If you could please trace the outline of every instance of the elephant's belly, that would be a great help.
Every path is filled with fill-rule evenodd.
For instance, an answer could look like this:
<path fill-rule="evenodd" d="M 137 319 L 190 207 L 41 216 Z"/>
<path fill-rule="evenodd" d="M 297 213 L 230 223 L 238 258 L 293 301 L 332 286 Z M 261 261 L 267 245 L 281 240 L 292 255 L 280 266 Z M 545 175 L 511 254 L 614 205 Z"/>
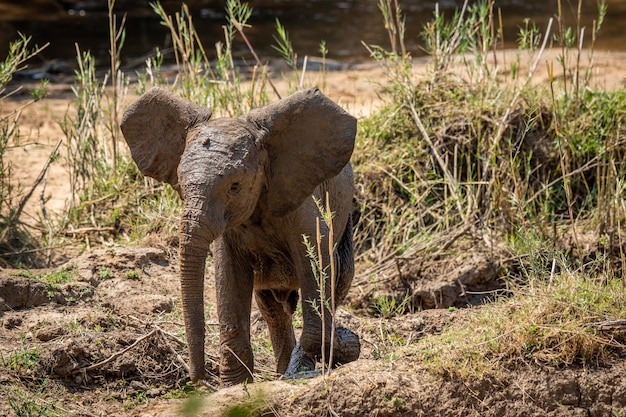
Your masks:
<path fill-rule="evenodd" d="M 299 287 L 299 283 L 294 269 L 290 263 L 285 260 L 283 263 L 268 259 L 264 259 L 255 263 L 254 272 L 254 288 L 257 289 L 280 290 L 297 290 Z"/>

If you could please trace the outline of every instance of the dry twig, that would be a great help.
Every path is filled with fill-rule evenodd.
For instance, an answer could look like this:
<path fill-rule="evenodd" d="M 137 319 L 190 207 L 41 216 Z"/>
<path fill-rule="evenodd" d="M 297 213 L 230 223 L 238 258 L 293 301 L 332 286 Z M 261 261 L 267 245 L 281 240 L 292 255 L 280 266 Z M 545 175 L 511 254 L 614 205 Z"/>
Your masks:
<path fill-rule="evenodd" d="M 137 339 L 134 343 L 119 351 L 115 353 L 108 358 L 95 364 L 89 366 L 76 369 L 70 372 L 69 375 L 74 375 L 85 372 L 100 368 L 106 365 L 130 350 L 137 346 L 141 342 L 150 338 L 160 331 L 156 328 L 149 333 Z"/>

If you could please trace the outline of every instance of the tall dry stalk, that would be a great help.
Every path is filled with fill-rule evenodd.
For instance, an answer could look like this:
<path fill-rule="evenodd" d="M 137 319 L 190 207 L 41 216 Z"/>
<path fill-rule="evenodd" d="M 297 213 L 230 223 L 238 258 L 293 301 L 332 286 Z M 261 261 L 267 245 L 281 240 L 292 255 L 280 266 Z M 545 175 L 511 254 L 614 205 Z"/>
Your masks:
<path fill-rule="evenodd" d="M 110 60 L 110 72 L 112 96 L 112 103 L 109 104 L 111 114 L 107 124 L 109 132 L 111 136 L 112 154 L 112 166 L 115 171 L 117 167 L 118 152 L 120 109 L 121 104 L 120 95 L 121 84 L 123 81 L 123 76 L 120 71 L 120 53 L 125 40 L 125 26 L 126 14 L 123 18 L 119 28 L 117 24 L 117 16 L 114 14 L 115 0 L 107 0 L 108 4 L 109 40 L 110 52 L 109 50 Z"/>

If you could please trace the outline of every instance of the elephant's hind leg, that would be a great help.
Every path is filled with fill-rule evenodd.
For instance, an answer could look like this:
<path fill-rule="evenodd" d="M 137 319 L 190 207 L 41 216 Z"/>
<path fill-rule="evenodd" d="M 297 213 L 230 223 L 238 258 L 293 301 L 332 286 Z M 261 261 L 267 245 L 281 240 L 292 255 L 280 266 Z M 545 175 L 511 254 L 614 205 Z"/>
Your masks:
<path fill-rule="evenodd" d="M 343 235 L 337 247 L 335 255 L 336 263 L 338 267 L 336 287 L 336 303 L 341 304 L 344 300 L 350 288 L 354 274 L 354 260 L 353 243 L 352 216 L 349 216 L 347 224 Z M 360 341 L 358 336 L 350 330 L 345 328 L 337 328 L 335 331 L 335 342 L 333 352 L 333 366 L 349 363 L 359 358 L 360 351 Z"/>
<path fill-rule="evenodd" d="M 255 290 L 255 295 L 257 304 L 268 326 L 272 345 L 277 364 L 276 367 L 278 373 L 284 374 L 287 369 L 292 351 L 295 345 L 295 337 L 292 322 L 292 315 L 298 300 L 298 295 L 297 291 L 287 291 Z"/>
<path fill-rule="evenodd" d="M 343 234 L 335 252 L 335 262 L 337 269 L 335 291 L 335 296 L 336 304 L 338 305 L 342 303 L 347 295 L 351 285 L 355 271 L 354 262 L 353 237 L 352 222 L 351 215 L 349 218 Z"/>

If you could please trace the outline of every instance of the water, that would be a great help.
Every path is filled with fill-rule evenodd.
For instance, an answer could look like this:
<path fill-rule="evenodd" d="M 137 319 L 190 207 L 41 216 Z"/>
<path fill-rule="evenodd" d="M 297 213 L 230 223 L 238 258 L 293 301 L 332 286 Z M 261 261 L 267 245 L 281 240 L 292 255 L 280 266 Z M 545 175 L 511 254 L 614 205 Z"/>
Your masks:
<path fill-rule="evenodd" d="M 286 27 L 295 50 L 299 56 L 310 55 L 320 56 L 319 47 L 321 39 L 326 42 L 329 58 L 344 61 L 361 61 L 367 59 L 368 53 L 362 42 L 389 47 L 389 41 L 378 7 L 378 0 L 264 0 L 251 2 L 254 12 L 246 32 L 256 51 L 263 58 L 276 57 L 278 53 L 273 49 L 276 17 Z M 10 40 L 16 39 L 18 31 L 32 37 L 35 44 L 50 43 L 39 59 L 72 61 L 76 55 L 76 42 L 82 50 L 90 50 L 100 65 L 107 65 L 109 48 L 106 0 L 77 1 L 73 0 L 34 0 L 28 1 L 0 0 L 0 54 L 5 57 Z M 139 61 L 156 47 L 165 48 L 169 45 L 168 30 L 159 24 L 159 20 L 144 0 L 116 0 L 116 11 L 120 14 L 127 13 L 126 27 L 127 35 L 123 56 L 125 62 Z M 514 47 L 518 29 L 528 17 L 544 29 L 548 19 L 557 13 L 557 0 L 496 0 L 494 8 L 502 10 L 505 44 Z M 224 2 L 212 0 L 189 0 L 196 26 L 207 52 L 213 53 L 215 42 L 223 39 L 222 26 L 225 22 Z M 414 57 L 423 54 L 421 32 L 424 24 L 432 18 L 436 2 L 425 0 L 398 0 L 406 18 L 406 45 Z M 608 0 L 608 13 L 596 43 L 597 49 L 612 50 L 626 50 L 626 0 Z M 587 38 L 586 45 L 590 45 L 590 37 L 593 19 L 597 17 L 597 5 L 595 0 L 583 0 L 582 23 L 586 28 Z M 439 2 L 439 10 L 450 17 L 454 10 L 463 6 L 460 0 L 444 0 Z M 570 25 L 575 25 L 576 4 L 563 1 L 563 10 Z M 239 56 L 250 55 L 238 36 L 234 49 Z M 180 3 L 175 1 L 163 1 L 164 6 L 172 12 L 180 11 Z"/>

